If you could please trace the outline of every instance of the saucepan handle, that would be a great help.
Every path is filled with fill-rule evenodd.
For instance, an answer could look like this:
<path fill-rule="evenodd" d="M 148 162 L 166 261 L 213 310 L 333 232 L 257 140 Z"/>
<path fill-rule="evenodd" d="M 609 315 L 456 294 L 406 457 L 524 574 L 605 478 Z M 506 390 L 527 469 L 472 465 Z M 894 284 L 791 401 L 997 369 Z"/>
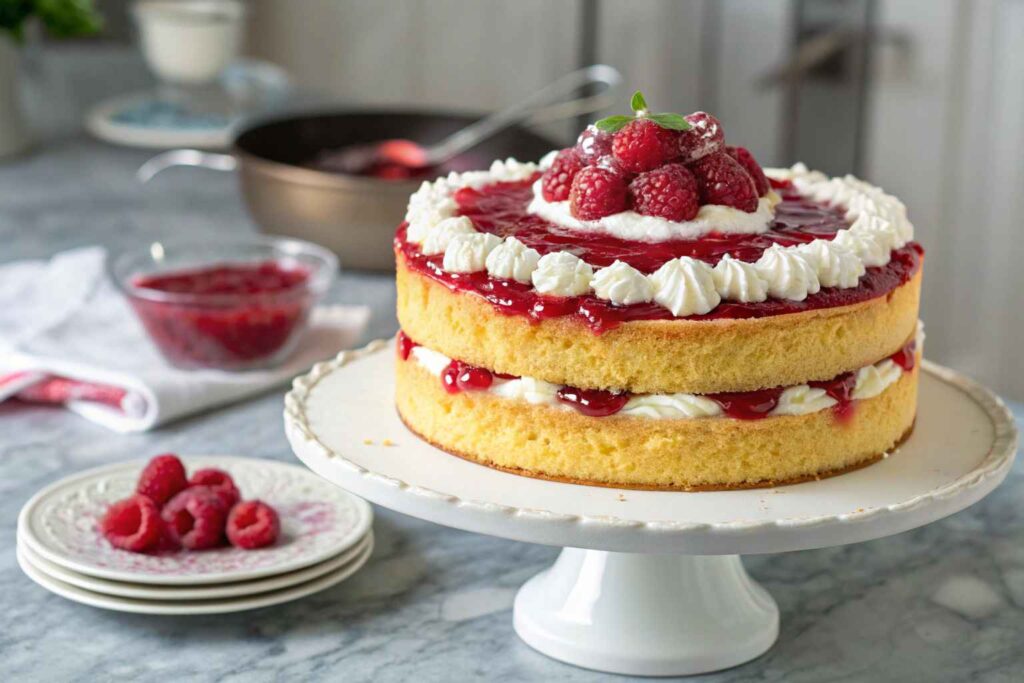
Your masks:
<path fill-rule="evenodd" d="M 237 159 L 233 156 L 228 154 L 212 153 L 194 149 L 177 149 L 161 153 L 151 158 L 141 165 L 136 173 L 136 177 L 140 183 L 146 183 L 165 169 L 178 166 L 189 166 L 221 171 L 235 171 L 238 165 Z"/>
<path fill-rule="evenodd" d="M 616 94 L 615 90 L 622 80 L 621 73 L 612 66 L 597 64 L 575 72 L 583 77 L 583 86 L 591 90 L 592 94 L 572 100 L 557 103 L 535 109 L 528 119 L 531 124 L 541 124 L 585 115 L 606 109 L 616 103 Z"/>
<path fill-rule="evenodd" d="M 622 82 L 621 74 L 612 66 L 596 64 L 575 71 L 560 78 L 511 106 L 489 115 L 475 122 L 428 150 L 427 154 L 429 163 L 446 160 L 474 146 L 480 141 L 517 122 L 528 119 L 535 120 L 539 116 L 548 121 L 596 111 L 609 105 L 607 98 L 610 90 Z M 583 88 L 591 86 L 602 88 L 602 92 L 591 96 L 567 100 L 562 99 L 573 95 Z"/>

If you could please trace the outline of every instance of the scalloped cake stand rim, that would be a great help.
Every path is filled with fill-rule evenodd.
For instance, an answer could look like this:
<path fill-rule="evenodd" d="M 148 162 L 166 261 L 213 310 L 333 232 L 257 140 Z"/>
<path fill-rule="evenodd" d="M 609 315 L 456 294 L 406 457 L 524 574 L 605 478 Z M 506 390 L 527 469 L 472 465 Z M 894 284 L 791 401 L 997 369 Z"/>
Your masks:
<path fill-rule="evenodd" d="M 1017 433 L 1013 417 L 1001 400 L 986 388 L 953 370 L 924 361 L 917 428 L 894 456 L 861 470 L 828 479 L 772 489 L 690 493 L 603 488 L 545 481 L 502 472 L 456 458 L 416 438 L 400 423 L 393 406 L 393 358 L 389 340 L 378 340 L 361 349 L 345 352 L 296 379 L 285 401 L 286 432 L 295 454 L 314 472 L 353 493 L 388 508 L 448 526 L 527 542 L 631 553 L 744 554 L 798 550 L 859 542 L 902 532 L 948 516 L 980 500 L 1004 479 L 1015 457 Z M 371 435 L 384 436 L 396 445 L 388 449 Z M 818 511 L 839 504 L 848 506 L 840 511 Z M 918 481 L 927 482 L 928 489 L 917 491 Z M 651 517 L 651 508 L 664 513 L 664 517 Z M 649 514 L 630 516 L 632 510 Z"/>

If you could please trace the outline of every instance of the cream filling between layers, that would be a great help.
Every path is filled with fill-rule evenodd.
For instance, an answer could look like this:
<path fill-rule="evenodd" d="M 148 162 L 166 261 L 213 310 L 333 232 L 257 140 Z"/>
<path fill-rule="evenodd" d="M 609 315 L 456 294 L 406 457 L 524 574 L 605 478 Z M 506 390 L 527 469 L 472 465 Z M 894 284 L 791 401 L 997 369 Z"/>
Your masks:
<path fill-rule="evenodd" d="M 702 395 L 685 393 L 668 394 L 644 394 L 632 396 L 617 414 L 655 419 L 686 419 L 722 417 L 724 412 L 716 402 Z M 572 406 L 558 400 L 557 393 L 563 386 L 530 377 L 507 379 L 494 377 L 492 385 L 481 392 L 508 399 L 522 400 L 534 405 L 543 405 L 564 410 L 575 410 Z M 830 409 L 838 403 L 822 389 L 803 384 L 785 388 L 776 406 L 767 416 L 804 415 Z M 859 369 L 856 373 L 856 383 L 851 398 L 855 400 L 868 399 L 879 395 L 900 379 L 905 370 L 889 357 L 874 364 Z M 453 359 L 437 351 L 421 346 L 414 346 L 409 356 L 429 373 L 439 379 Z M 921 354 L 925 336 L 922 324 L 919 320 L 915 338 L 916 352 Z"/>

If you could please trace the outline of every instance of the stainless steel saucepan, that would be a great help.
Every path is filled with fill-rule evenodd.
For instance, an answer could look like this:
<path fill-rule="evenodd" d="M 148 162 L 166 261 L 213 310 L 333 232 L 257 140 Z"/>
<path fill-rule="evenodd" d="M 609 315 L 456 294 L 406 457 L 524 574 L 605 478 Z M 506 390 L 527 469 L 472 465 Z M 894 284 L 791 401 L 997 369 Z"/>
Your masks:
<path fill-rule="evenodd" d="M 443 140 L 481 121 L 463 114 L 386 111 L 360 111 L 295 115 L 254 124 L 238 134 L 228 155 L 188 149 L 167 151 L 149 160 L 137 172 L 143 183 L 168 167 L 194 166 L 223 171 L 237 171 L 242 194 L 253 219 L 264 232 L 295 237 L 319 243 L 338 253 L 345 267 L 384 270 L 394 268 L 391 242 L 396 226 L 402 221 L 409 196 L 423 180 L 397 180 L 345 174 L 328 170 L 322 161 L 329 152 L 371 142 L 398 138 L 409 139 L 426 146 Z M 504 116 L 501 127 L 476 125 L 477 130 L 485 129 L 489 136 L 436 168 L 436 173 L 485 168 L 495 159 L 536 160 L 557 145 L 552 141 L 512 122 L 527 117 L 532 121 L 548 121 L 589 113 L 607 107 L 610 94 L 607 90 L 620 82 L 619 73 L 610 67 L 595 65 L 566 76 L 540 92 L 549 95 L 541 109 L 537 94 L 528 98 L 530 107 L 516 106 L 516 116 Z M 551 101 L 591 84 L 603 85 L 606 92 L 552 105 Z"/>

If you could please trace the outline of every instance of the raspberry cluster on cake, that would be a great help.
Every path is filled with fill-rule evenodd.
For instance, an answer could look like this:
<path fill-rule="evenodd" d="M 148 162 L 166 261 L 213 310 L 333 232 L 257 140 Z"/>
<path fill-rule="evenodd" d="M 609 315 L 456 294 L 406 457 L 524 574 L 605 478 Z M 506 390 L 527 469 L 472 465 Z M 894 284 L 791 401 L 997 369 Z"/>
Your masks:
<path fill-rule="evenodd" d="M 396 403 L 403 422 L 420 437 L 457 456 L 524 475 L 610 486 L 696 490 L 776 485 L 836 474 L 877 461 L 908 435 L 914 422 L 921 337 L 917 319 L 923 255 L 901 201 L 852 176 L 831 178 L 802 166 L 764 171 L 744 147 L 728 146 L 718 119 L 702 111 L 686 116 L 651 113 L 639 92 L 633 99 L 634 115 L 606 118 L 582 133 L 575 147 L 551 153 L 538 164 L 498 160 L 486 171 L 454 174 L 420 186 L 395 237 L 399 322 Z"/>

